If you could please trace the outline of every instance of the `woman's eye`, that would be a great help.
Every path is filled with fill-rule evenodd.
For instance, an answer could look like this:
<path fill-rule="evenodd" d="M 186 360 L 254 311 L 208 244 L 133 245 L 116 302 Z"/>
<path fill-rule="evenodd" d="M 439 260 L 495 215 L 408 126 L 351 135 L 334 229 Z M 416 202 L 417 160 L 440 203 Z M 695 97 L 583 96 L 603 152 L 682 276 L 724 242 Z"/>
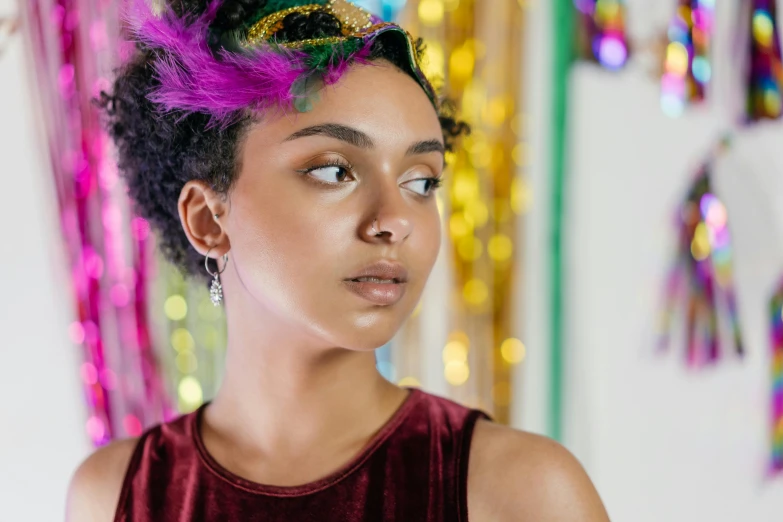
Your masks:
<path fill-rule="evenodd" d="M 409 188 L 418 194 L 423 196 L 427 196 L 431 194 L 436 188 L 440 186 L 441 182 L 440 178 L 422 178 L 420 179 L 413 180 L 405 184 L 409 187 Z"/>
<path fill-rule="evenodd" d="M 345 178 L 349 176 L 349 170 L 345 167 L 335 165 L 333 166 L 329 166 L 319 167 L 309 170 L 308 174 L 322 181 L 329 183 L 339 183 L 345 180 Z"/>

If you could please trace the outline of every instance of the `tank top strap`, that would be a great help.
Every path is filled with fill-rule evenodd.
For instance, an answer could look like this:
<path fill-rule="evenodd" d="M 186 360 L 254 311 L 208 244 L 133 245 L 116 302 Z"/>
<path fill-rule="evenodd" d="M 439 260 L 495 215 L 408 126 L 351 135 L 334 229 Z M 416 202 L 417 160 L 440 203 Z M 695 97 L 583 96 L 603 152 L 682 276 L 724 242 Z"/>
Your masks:
<path fill-rule="evenodd" d="M 176 460 L 176 470 L 192 469 L 198 466 L 194 452 L 190 450 L 192 437 L 192 427 L 194 419 L 206 404 L 194 412 L 182 415 L 171 421 L 152 426 L 143 432 L 138 439 L 126 470 L 113 522 L 124 522 L 143 519 L 131 514 L 143 510 L 140 498 L 145 498 L 150 485 L 167 480 L 167 475 L 174 470 L 173 461 Z"/>
<path fill-rule="evenodd" d="M 427 496 L 427 521 L 440 519 L 435 511 L 443 513 L 442 520 L 467 521 L 467 492 L 469 460 L 474 429 L 479 419 L 494 420 L 481 409 L 468 408 L 450 399 L 422 391 L 419 405 L 409 417 L 403 429 L 399 431 L 392 443 L 392 451 L 398 451 L 400 460 L 407 466 L 415 467 L 426 456 L 429 470 L 420 469 L 411 473 L 407 479 L 411 485 L 412 476 L 419 474 L 425 479 L 421 482 L 432 485 Z"/>

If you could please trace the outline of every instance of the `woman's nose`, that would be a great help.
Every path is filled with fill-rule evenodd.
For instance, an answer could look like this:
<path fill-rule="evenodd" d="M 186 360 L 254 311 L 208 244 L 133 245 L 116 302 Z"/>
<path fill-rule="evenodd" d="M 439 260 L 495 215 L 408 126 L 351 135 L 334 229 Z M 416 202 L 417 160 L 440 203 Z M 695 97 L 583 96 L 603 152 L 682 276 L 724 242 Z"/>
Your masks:
<path fill-rule="evenodd" d="M 403 241 L 412 233 L 414 226 L 412 211 L 401 193 L 402 188 L 396 187 L 384 187 L 385 194 L 379 198 L 380 200 L 368 214 L 362 226 L 363 235 L 367 241 L 385 241 L 391 243 L 397 243 Z M 390 191 L 395 192 L 390 195 Z"/>
<path fill-rule="evenodd" d="M 401 242 L 409 236 L 413 229 L 412 221 L 408 218 L 401 215 L 396 215 L 375 213 L 376 217 L 368 219 L 369 223 L 364 226 L 365 232 L 365 236 L 369 239 L 374 241 L 383 240 L 393 243 Z"/>

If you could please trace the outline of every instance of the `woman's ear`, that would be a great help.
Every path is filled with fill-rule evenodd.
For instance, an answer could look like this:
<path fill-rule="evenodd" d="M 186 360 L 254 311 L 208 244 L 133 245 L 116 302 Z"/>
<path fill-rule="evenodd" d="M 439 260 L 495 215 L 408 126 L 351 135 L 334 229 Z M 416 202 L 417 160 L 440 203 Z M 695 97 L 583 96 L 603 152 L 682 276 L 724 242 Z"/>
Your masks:
<path fill-rule="evenodd" d="M 181 191 L 178 203 L 178 211 L 183 229 L 190 243 L 196 251 L 204 256 L 212 248 L 216 258 L 230 251 L 230 242 L 224 227 L 219 220 L 225 216 L 228 206 L 223 196 L 215 192 L 206 182 L 198 180 L 191 180 L 185 184 Z"/>

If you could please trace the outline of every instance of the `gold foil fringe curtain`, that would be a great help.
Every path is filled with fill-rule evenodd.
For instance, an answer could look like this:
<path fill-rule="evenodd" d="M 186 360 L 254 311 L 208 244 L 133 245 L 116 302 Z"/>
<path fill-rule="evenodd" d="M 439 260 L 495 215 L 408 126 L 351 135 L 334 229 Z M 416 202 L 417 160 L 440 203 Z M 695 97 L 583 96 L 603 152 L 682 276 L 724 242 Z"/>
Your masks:
<path fill-rule="evenodd" d="M 530 198 L 525 172 L 529 155 L 526 140 L 526 120 L 522 105 L 522 34 L 525 2 L 518 0 L 422 0 L 408 3 L 400 22 L 426 42 L 425 70 L 438 88 L 447 85 L 446 95 L 457 103 L 459 116 L 470 124 L 472 132 L 449 159 L 450 167 L 439 201 L 450 263 L 450 289 L 445 295 L 429 294 L 424 298 L 438 301 L 423 304 L 446 307 L 449 331 L 444 346 L 422 346 L 422 330 L 434 326 L 424 322 L 418 310 L 393 346 L 404 384 L 416 384 L 427 351 L 440 350 L 448 395 L 464 403 L 484 409 L 500 422 L 509 423 L 512 392 L 511 369 L 525 358 L 525 346 L 519 339 L 520 306 L 514 298 L 521 266 L 520 217 L 526 212 Z"/>

